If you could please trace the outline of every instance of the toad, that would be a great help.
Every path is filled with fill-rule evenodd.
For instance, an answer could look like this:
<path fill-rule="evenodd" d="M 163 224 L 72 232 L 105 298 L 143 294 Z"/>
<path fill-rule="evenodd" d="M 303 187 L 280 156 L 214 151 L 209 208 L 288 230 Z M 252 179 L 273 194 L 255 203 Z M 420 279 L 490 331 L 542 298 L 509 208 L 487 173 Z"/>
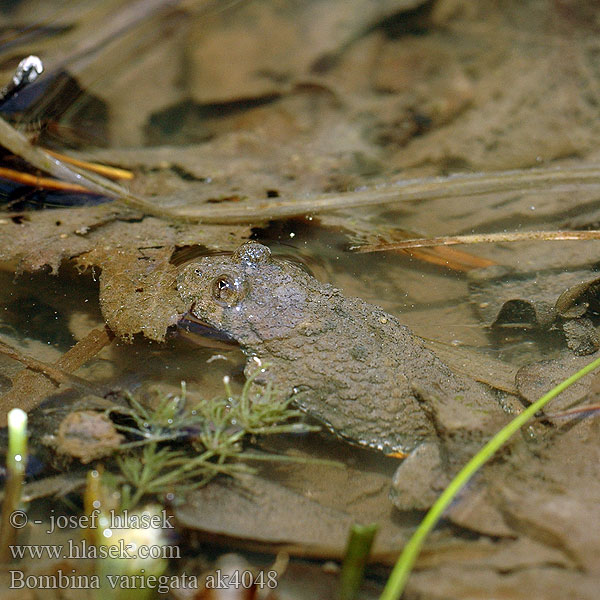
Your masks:
<path fill-rule="evenodd" d="M 208 256 L 185 266 L 179 275 L 177 285 L 180 296 L 196 317 L 236 340 L 248 358 L 245 375 L 255 377 L 253 386 L 265 386 L 270 382 L 274 390 L 323 423 L 338 435 L 389 454 L 410 455 L 401 465 L 394 479 L 395 500 L 398 506 L 416 508 L 415 503 L 427 506 L 445 482 L 444 474 L 453 471 L 464 462 L 465 453 L 473 451 L 509 419 L 498 402 L 499 392 L 454 372 L 392 315 L 358 298 L 346 297 L 336 288 L 318 281 L 299 266 L 272 256 L 268 247 L 253 241 L 241 245 L 233 254 Z M 415 494 L 414 473 L 423 484 Z"/>

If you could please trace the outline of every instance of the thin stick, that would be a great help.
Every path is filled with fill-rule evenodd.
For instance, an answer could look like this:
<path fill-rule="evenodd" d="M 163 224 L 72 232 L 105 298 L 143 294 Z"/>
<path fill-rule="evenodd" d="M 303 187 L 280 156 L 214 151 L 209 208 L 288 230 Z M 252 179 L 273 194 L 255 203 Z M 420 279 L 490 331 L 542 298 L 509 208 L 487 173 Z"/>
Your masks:
<path fill-rule="evenodd" d="M 61 180 L 84 186 L 94 192 L 116 198 L 127 194 L 126 190 L 114 182 L 97 175 L 90 174 L 68 166 L 58 159 L 51 156 L 43 150 L 32 145 L 27 138 L 4 120 L 0 118 L 0 143 L 14 154 L 22 158 L 35 167 Z"/>
<path fill-rule="evenodd" d="M 28 412 L 35 407 L 49 394 L 56 388 L 55 383 L 47 378 L 44 374 L 30 371 L 26 369 L 18 373 L 13 379 L 13 387 L 0 398 L 0 426 L 5 425 L 8 412 L 15 406 L 19 407 Z M 92 358 L 114 339 L 114 335 L 108 327 L 102 327 L 93 330 L 58 359 L 53 365 L 65 373 L 72 373 Z"/>
<path fill-rule="evenodd" d="M 82 193 L 89 194 L 90 190 L 78 184 L 68 183 L 54 179 L 39 176 L 3 167 L 0 167 L 0 177 L 4 179 L 25 185 L 43 189 Z"/>
<path fill-rule="evenodd" d="M 355 252 L 360 253 L 400 250 L 425 247 L 444 246 L 463 244 L 496 243 L 531 241 L 559 241 L 600 239 L 600 230 L 586 230 L 584 231 L 537 231 L 479 234 L 404 240 L 396 242 L 377 244 L 351 246 L 349 249 Z"/>
<path fill-rule="evenodd" d="M 600 411 L 600 404 L 590 404 L 566 410 L 561 412 L 553 413 L 546 413 L 541 417 L 537 420 L 544 420 L 549 419 L 562 418 Z"/>
<path fill-rule="evenodd" d="M 600 186 L 600 166 L 589 165 L 584 167 L 513 170 L 494 173 L 482 173 L 401 181 L 346 193 L 318 195 L 259 202 L 203 205 L 167 210 L 172 216 L 207 222 L 250 222 L 254 220 L 312 214 L 355 207 L 402 203 L 409 201 L 472 196 L 511 191 L 521 192 L 546 190 L 571 191 L 579 190 L 581 185 Z"/>
<path fill-rule="evenodd" d="M 38 360 L 22 352 L 0 340 L 0 353 L 13 359 L 21 363 L 31 370 L 41 373 L 58 384 L 71 384 L 88 392 L 92 389 L 92 385 L 83 379 L 66 372 L 55 365 Z"/>
<path fill-rule="evenodd" d="M 48 149 L 44 149 L 46 153 L 64 162 L 84 169 L 88 171 L 97 173 L 111 179 L 120 179 L 131 180 L 134 176 L 133 172 L 120 168 L 102 164 L 90 162 L 78 159 Z"/>

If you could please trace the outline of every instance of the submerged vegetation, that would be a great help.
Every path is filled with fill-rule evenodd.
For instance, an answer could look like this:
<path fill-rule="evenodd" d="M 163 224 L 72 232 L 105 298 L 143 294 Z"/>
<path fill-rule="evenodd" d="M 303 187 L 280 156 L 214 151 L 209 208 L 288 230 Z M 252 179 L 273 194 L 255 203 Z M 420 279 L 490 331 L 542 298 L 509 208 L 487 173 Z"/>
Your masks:
<path fill-rule="evenodd" d="M 186 384 L 182 382 L 180 395 L 165 395 L 154 409 L 149 409 L 129 394 L 130 409 L 108 409 L 107 414 L 119 413 L 130 418 L 134 424 L 120 424 L 116 427 L 132 439 L 120 447 L 127 453 L 117 456 L 117 464 L 124 482 L 122 489 L 122 508 L 132 508 L 145 496 L 188 491 L 202 486 L 219 474 L 233 475 L 240 472 L 252 472 L 249 461 L 287 458 L 249 452 L 245 449 L 249 437 L 289 433 L 303 433 L 319 429 L 300 420 L 303 413 L 290 405 L 291 401 L 279 399 L 269 384 L 260 395 L 251 392 L 255 377 L 248 378 L 239 396 L 233 393 L 226 376 L 224 396 L 198 402 L 194 407 L 188 407 Z M 178 448 L 172 447 L 175 442 L 181 443 Z"/>
<path fill-rule="evenodd" d="M 13 526 L 12 514 L 19 509 L 21 499 L 22 485 L 25 475 L 27 460 L 27 416 L 25 412 L 17 408 L 8 413 L 8 452 L 6 456 L 6 481 L 0 517 L 0 562 L 6 562 L 9 557 L 9 545 L 15 542 L 16 530 Z"/>

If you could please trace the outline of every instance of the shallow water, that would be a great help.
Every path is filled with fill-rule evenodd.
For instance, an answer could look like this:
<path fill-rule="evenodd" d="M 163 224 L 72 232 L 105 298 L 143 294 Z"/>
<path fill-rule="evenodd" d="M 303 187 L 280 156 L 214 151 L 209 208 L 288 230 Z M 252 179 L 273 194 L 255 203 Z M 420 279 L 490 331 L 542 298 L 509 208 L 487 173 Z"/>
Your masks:
<path fill-rule="evenodd" d="M 113 1 L 58 4 L 51 9 L 33 0 L 14 1 L 0 11 L 0 74 L 4 82 L 24 54 L 38 52 L 48 68 L 40 103 L 23 96 L 4 113 L 20 128 L 42 122 L 39 144 L 132 170 L 131 192 L 150 198 L 183 198 L 188 207 L 245 204 L 354 190 L 417 177 L 544 166 L 575 167 L 597 161 L 597 9 L 571 2 L 494 3 L 442 2 L 284 2 L 277 8 L 271 2 L 197 3 L 194 7 Z M 120 310 L 141 313 L 131 289 L 109 296 L 99 282 L 103 270 L 117 284 L 132 265 L 131 287 L 152 285 L 143 270 L 177 269 L 206 252 L 231 252 L 243 239 L 258 239 L 280 257 L 300 263 L 316 277 L 393 314 L 422 338 L 457 356 L 451 366 L 502 391 L 518 366 L 556 358 L 522 383 L 528 394 L 541 393 L 587 359 L 568 351 L 563 324 L 582 315 L 561 314 L 548 326 L 492 328 L 484 310 L 501 292 L 473 296 L 474 272 L 398 252 L 357 253 L 347 250 L 354 243 L 395 240 L 404 232 L 427 237 L 486 232 L 598 228 L 600 201 L 594 186 L 574 185 L 548 191 L 522 190 L 342 210 L 271 222 L 261 219 L 242 225 L 192 225 L 127 214 L 84 213 L 94 202 L 81 195 L 82 209 L 60 208 L 60 192 L 35 192 L 10 182 L 0 220 L 0 332 L 2 340 L 41 361 L 52 363 L 96 327 L 115 322 Z M 577 420 L 551 419 L 536 423 L 462 495 L 431 542 L 408 589 L 413 598 L 471 598 L 480 587 L 500 598 L 563 597 L 568 591 L 589 598 L 598 582 L 596 526 L 588 520 L 598 496 L 594 416 Z M 290 554 L 338 560 L 343 549 L 345 519 L 382 523 L 376 558 L 387 566 L 421 516 L 421 511 L 397 511 L 388 499 L 389 482 L 398 462 L 323 432 L 256 440 L 256 448 L 308 458 L 331 458 L 343 462 L 345 470 L 312 464 L 264 465 L 259 474 L 284 486 L 265 493 L 290 504 Z M 170 326 L 164 342 L 133 327 L 132 343 L 117 339 L 75 373 L 106 392 L 122 389 L 141 395 L 156 387 L 176 394 L 184 380 L 192 400 L 223 394 L 223 376 L 229 376 L 236 393 L 244 384 L 242 351 Z M 554 303 L 566 288 L 550 289 L 560 273 L 583 272 L 581 282 L 596 278 L 599 241 L 480 244 L 460 249 L 507 270 L 502 281 L 529 280 L 536 292 L 526 300 Z M 223 550 L 264 552 L 247 558 L 267 564 L 278 546 L 261 536 L 269 517 L 244 538 L 231 517 L 249 506 L 227 511 L 228 493 L 215 488 L 213 504 L 223 508 L 223 524 L 191 512 L 183 524 L 200 542 L 184 541 L 199 573 Z M 309 598 L 314 583 L 327 598 L 336 584 L 319 562 L 307 563 L 293 559 L 279 590 L 282 598 Z M 18 364 L 0 355 L 0 394 L 8 392 Z M 586 334 L 593 336 L 599 315 L 594 294 L 579 301 L 590 323 Z M 560 408 L 595 397 L 597 383 L 590 380 Z M 388 571 L 372 569 L 365 598 L 377 595 Z M 332 548 L 309 544 L 330 527 Z M 166 298 L 165 288 L 155 288 L 146 304 Z M 52 77 L 65 67 L 69 75 L 68 86 Z M 131 264 L 109 262 L 121 252 Z M 57 505 L 48 499 L 39 512 Z M 74 262 L 89 266 L 80 274 Z"/>

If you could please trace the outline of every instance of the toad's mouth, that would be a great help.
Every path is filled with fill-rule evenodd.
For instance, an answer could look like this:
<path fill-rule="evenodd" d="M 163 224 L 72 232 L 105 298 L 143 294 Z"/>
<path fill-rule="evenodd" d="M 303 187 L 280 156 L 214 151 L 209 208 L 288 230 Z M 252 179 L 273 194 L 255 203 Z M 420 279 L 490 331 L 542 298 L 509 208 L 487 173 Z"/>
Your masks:
<path fill-rule="evenodd" d="M 193 313 L 194 305 L 189 310 L 180 320 L 177 324 L 177 329 L 186 337 L 192 340 L 195 344 L 217 349 L 230 349 L 239 346 L 238 342 L 226 333 L 216 328 L 197 318 Z"/>

